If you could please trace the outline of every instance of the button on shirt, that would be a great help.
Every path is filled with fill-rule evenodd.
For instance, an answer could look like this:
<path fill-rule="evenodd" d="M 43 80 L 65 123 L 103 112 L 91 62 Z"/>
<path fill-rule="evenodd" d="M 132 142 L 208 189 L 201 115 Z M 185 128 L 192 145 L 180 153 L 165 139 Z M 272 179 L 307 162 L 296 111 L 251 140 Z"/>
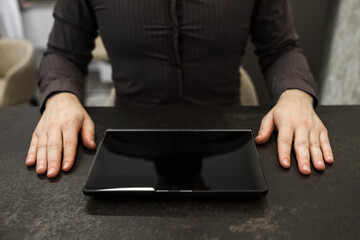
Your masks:
<path fill-rule="evenodd" d="M 276 100 L 285 89 L 300 89 L 315 97 L 316 85 L 311 74 L 306 60 L 299 46 L 299 40 L 293 25 L 293 18 L 288 0 L 58 0 L 54 12 L 55 23 L 49 38 L 48 48 L 41 63 L 39 87 L 42 106 L 50 94 L 63 91 L 75 93 L 81 101 L 83 97 L 84 77 L 87 72 L 87 66 L 92 57 L 91 52 L 94 47 L 94 39 L 100 34 L 107 50 L 113 71 L 114 85 L 116 89 L 118 105 L 144 106 L 171 105 L 230 105 L 239 103 L 239 69 L 249 36 L 255 45 L 260 64 L 269 89 Z"/>

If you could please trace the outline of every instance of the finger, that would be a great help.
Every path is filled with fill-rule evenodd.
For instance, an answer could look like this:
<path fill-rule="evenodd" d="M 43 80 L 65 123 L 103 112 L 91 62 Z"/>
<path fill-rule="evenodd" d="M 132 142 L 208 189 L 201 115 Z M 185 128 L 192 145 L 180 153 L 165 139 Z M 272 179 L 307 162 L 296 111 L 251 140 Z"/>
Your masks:
<path fill-rule="evenodd" d="M 69 171 L 72 167 L 74 163 L 75 159 L 78 141 L 78 132 L 79 131 L 74 128 L 72 129 L 67 129 L 63 130 L 63 157 L 62 170 L 65 171 Z"/>
<path fill-rule="evenodd" d="M 278 141 L 278 153 L 279 159 L 281 166 L 285 168 L 289 168 L 290 166 L 290 159 L 292 145 L 294 134 L 294 130 L 292 127 L 284 126 L 279 128 L 278 138 L 277 143 Z"/>
<path fill-rule="evenodd" d="M 298 164 L 299 170 L 302 174 L 307 175 L 311 174 L 310 163 L 309 142 L 309 131 L 306 129 L 300 128 L 296 130 L 295 131 L 295 136 L 294 147 Z"/>
<path fill-rule="evenodd" d="M 255 142 L 258 144 L 262 144 L 266 143 L 269 139 L 271 135 L 275 128 L 274 123 L 272 112 L 270 112 L 263 118 L 261 124 L 260 129 L 256 138 L 255 137 Z"/>
<path fill-rule="evenodd" d="M 48 135 L 47 156 L 48 165 L 47 169 L 47 175 L 49 178 L 53 178 L 57 176 L 59 172 L 60 168 L 60 164 L 62 155 L 62 137 L 60 128 L 55 128 L 50 131 Z"/>
<path fill-rule="evenodd" d="M 30 145 L 27 156 L 26 160 L 26 164 L 27 166 L 31 166 L 35 164 L 36 160 L 37 149 L 38 141 L 38 136 L 37 138 L 36 134 L 33 134 Z"/>
<path fill-rule="evenodd" d="M 334 158 L 332 150 L 330 144 L 328 135 L 327 130 L 323 130 L 320 134 L 320 145 L 324 159 L 326 163 L 331 164 L 334 162 Z"/>
<path fill-rule="evenodd" d="M 312 131 L 310 134 L 309 138 L 310 142 L 309 141 L 310 149 L 311 160 L 316 170 L 323 171 L 325 168 L 325 166 L 322 153 L 320 148 L 319 133 L 315 131 Z"/>
<path fill-rule="evenodd" d="M 37 153 L 36 158 L 36 171 L 38 174 L 42 174 L 46 173 L 47 169 L 47 136 L 46 132 L 43 132 L 38 135 L 38 138 Z"/>
<path fill-rule="evenodd" d="M 89 116 L 85 116 L 82 128 L 81 129 L 81 133 L 82 139 L 84 146 L 88 148 L 89 149 L 95 149 L 96 147 L 95 141 L 95 136 L 94 132 L 95 132 L 94 124 L 90 117 Z"/>

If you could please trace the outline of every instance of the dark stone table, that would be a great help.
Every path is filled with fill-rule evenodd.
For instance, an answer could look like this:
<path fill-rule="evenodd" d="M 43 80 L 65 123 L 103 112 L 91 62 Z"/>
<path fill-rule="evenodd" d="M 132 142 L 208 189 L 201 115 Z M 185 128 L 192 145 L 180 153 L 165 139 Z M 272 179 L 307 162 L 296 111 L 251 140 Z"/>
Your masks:
<path fill-rule="evenodd" d="M 308 177 L 300 175 L 293 159 L 291 170 L 283 170 L 277 162 L 276 137 L 272 136 L 270 143 L 257 147 L 270 191 L 266 197 L 256 200 L 232 201 L 126 201 L 106 199 L 96 199 L 84 196 L 81 191 L 95 153 L 79 146 L 76 164 L 70 173 L 62 173 L 54 181 L 35 174 L 35 167 L 27 168 L 24 163 L 31 135 L 40 117 L 38 108 L 0 108 L 0 239 L 214 239 L 360 239 L 360 195 L 360 106 L 348 107 L 339 106 L 335 107 L 318 107 L 318 113 L 328 128 L 335 157 L 335 165 L 326 167 L 325 173 L 315 171 Z M 270 108 L 213 107 L 209 108 L 189 107 L 162 107 L 158 108 L 87 108 L 96 125 L 97 144 L 100 140 L 103 132 L 107 128 L 252 128 L 257 132 L 262 117 Z"/>

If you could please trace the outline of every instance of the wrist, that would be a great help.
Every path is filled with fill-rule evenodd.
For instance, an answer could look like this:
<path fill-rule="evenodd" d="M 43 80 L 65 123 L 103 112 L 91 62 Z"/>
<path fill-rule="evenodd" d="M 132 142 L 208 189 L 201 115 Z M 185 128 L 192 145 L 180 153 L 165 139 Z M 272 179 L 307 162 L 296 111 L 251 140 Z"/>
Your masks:
<path fill-rule="evenodd" d="M 313 97 L 309 94 L 301 90 L 295 89 L 287 89 L 289 90 L 285 90 L 280 96 L 279 101 L 286 100 L 286 101 L 290 101 L 301 100 L 302 102 L 306 102 L 313 106 L 314 102 L 314 101 Z"/>
<path fill-rule="evenodd" d="M 60 92 L 52 95 L 46 100 L 45 107 L 50 107 L 55 104 L 62 103 L 66 103 L 70 101 L 72 102 L 75 101 L 79 102 L 79 101 L 76 95 L 72 93 L 68 92 Z"/>

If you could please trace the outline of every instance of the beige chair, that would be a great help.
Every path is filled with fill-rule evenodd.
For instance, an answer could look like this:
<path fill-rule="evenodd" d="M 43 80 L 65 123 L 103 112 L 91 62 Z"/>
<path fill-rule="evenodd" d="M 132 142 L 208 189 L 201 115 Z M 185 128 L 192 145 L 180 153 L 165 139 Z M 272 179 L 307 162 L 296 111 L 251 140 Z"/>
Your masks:
<path fill-rule="evenodd" d="M 98 61 L 109 62 L 108 54 L 107 53 L 102 40 L 100 36 L 98 36 L 95 40 L 95 47 L 93 51 L 92 52 L 93 59 L 94 61 Z"/>
<path fill-rule="evenodd" d="M 243 67 L 240 67 L 239 72 L 240 70 L 241 78 L 240 97 L 241 105 L 244 106 L 258 106 L 259 102 L 255 87 L 250 77 Z M 109 101 L 108 105 L 111 106 L 115 106 L 116 96 L 116 92 L 114 87 L 113 86 L 110 92 Z"/>
<path fill-rule="evenodd" d="M 256 90 L 254 85 L 249 75 L 243 67 L 240 67 L 239 72 L 240 70 L 241 80 L 240 95 L 241 105 L 244 106 L 258 106 L 259 104 L 259 102 Z"/>
<path fill-rule="evenodd" d="M 0 37 L 0 106 L 17 105 L 27 103 L 33 98 L 36 86 L 37 76 L 35 58 L 35 52 L 31 43 L 25 40 L 5 39 Z"/>

